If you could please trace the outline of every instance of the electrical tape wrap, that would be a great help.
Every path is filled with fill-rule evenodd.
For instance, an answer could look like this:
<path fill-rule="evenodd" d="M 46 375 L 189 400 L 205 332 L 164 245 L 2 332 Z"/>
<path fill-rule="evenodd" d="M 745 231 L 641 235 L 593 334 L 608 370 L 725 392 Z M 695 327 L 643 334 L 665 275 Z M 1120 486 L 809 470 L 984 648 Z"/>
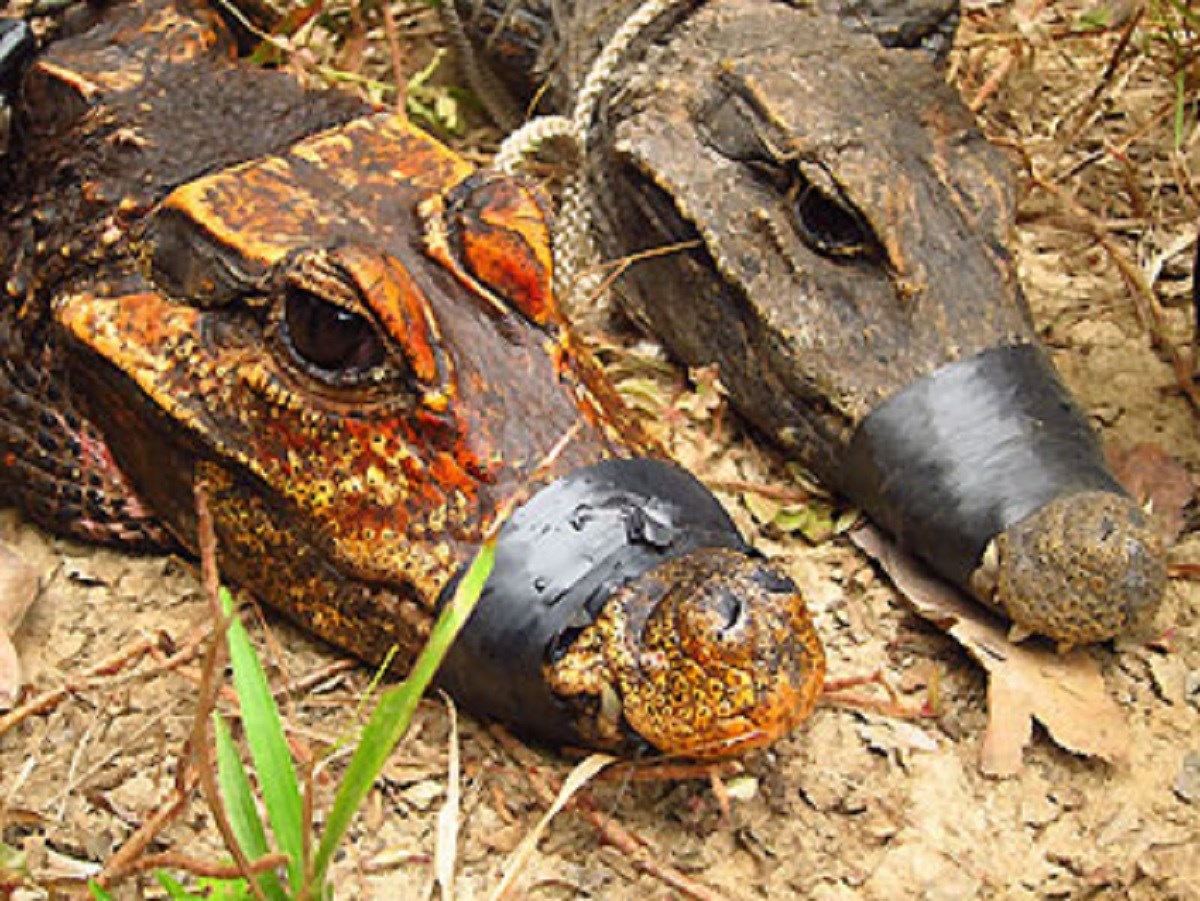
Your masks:
<path fill-rule="evenodd" d="M 948 364 L 901 390 L 869 414 L 856 431 L 849 446 L 840 486 L 872 519 L 892 533 L 903 548 L 925 559 L 940 575 L 970 591 L 970 578 L 992 539 L 1057 498 L 1089 490 L 1125 494 L 1108 470 L 1098 440 L 1042 350 L 1026 344 L 991 348 L 971 358 Z"/>
<path fill-rule="evenodd" d="M 543 488 L 514 512 L 499 532 L 494 569 L 474 611 L 443 662 L 437 683 L 473 714 L 507 723 L 525 734 L 552 744 L 573 744 L 581 740 L 566 706 L 546 686 L 543 665 L 561 655 L 581 630 L 593 623 L 615 590 L 664 563 L 703 547 L 727 548 L 758 556 L 743 540 L 723 507 L 699 481 L 677 466 L 656 459 L 607 460 L 572 472 Z M 442 592 L 443 605 L 456 588 L 457 578 Z"/>

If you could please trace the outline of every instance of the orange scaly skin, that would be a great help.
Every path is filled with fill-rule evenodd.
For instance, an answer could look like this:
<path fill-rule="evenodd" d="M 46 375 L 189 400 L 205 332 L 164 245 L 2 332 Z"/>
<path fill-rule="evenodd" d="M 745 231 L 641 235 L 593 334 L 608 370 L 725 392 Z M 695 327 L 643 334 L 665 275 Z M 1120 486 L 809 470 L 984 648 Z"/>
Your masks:
<path fill-rule="evenodd" d="M 0 497 L 18 503 L 48 526 L 97 540 L 196 548 L 192 485 L 206 481 L 225 574 L 329 641 L 377 664 L 394 649 L 407 665 L 425 640 L 438 596 L 475 551 L 490 520 L 506 500 L 578 468 L 610 458 L 658 453 L 562 326 L 551 289 L 548 229 L 540 198 L 521 183 L 477 174 L 465 161 L 400 119 L 333 94 L 306 93 L 284 75 L 238 66 L 219 20 L 182 0 L 152 0 L 111 10 L 93 32 L 52 46 L 25 78 L 26 109 L 1 187 L 19 202 L 0 230 L 7 300 L 0 319 Z M 758 600 L 753 585 L 738 586 L 738 568 L 764 565 L 729 551 L 717 584 L 744 598 L 747 624 L 767 634 L 780 622 L 793 623 L 800 638 L 783 652 L 679 646 L 679 659 L 698 662 L 697 701 L 721 678 L 757 681 L 733 724 L 698 715 L 674 729 L 648 725 L 644 738 L 664 751 L 710 755 L 771 742 L 808 714 L 824 663 L 797 591 Z M 595 677 L 626 698 L 625 721 L 636 724 L 649 698 L 620 668 L 597 662 Z M 623 748 L 627 738 L 588 724 L 600 714 L 591 700 L 569 707 L 600 746 Z M 633 588 L 612 603 L 610 617 L 644 621 L 655 606 Z M 601 651 L 613 639 L 599 622 L 580 641 Z M 704 581 L 684 572 L 653 582 L 662 589 Z M 537 467 L 567 433 L 573 437 L 545 473 Z M 566 674 L 547 674 L 563 683 L 565 699 L 586 695 Z M 693 593 L 685 590 L 673 603 L 687 613 Z"/>

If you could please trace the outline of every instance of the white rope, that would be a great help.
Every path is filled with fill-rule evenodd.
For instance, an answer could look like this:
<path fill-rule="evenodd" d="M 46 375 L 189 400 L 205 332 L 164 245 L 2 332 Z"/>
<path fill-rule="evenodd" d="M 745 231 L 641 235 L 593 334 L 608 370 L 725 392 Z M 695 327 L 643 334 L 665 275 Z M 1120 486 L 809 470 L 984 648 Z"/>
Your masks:
<path fill-rule="evenodd" d="M 555 287 L 567 309 L 591 299 L 599 287 L 602 273 L 594 271 L 586 275 L 580 273 L 597 258 L 588 198 L 586 170 L 588 142 L 600 98 L 607 89 L 631 44 L 662 15 L 674 7 L 693 0 L 646 0 L 616 30 L 593 62 L 576 96 L 570 116 L 541 116 L 530 121 L 507 137 L 501 145 L 493 164 L 499 171 L 512 174 L 522 169 L 527 158 L 548 141 L 559 140 L 567 143 L 573 168 L 562 191 L 552 245 L 555 271 Z"/>

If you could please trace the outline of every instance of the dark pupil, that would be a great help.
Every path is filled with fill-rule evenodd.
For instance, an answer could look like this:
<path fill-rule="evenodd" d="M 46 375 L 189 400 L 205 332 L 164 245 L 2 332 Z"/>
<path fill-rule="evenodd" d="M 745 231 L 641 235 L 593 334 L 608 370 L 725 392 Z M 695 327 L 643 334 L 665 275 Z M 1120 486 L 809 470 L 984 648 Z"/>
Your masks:
<path fill-rule="evenodd" d="M 302 361 L 327 372 L 340 374 L 366 371 L 381 364 L 384 359 L 384 348 L 373 326 L 362 317 L 302 289 L 292 288 L 287 291 L 285 302 L 285 314 L 287 334 L 292 348 Z"/>
<path fill-rule="evenodd" d="M 848 254 L 862 249 L 866 242 L 865 234 L 857 216 L 852 212 L 811 186 L 805 186 L 799 193 L 796 203 L 796 214 L 805 240 L 820 251 L 837 254 Z"/>

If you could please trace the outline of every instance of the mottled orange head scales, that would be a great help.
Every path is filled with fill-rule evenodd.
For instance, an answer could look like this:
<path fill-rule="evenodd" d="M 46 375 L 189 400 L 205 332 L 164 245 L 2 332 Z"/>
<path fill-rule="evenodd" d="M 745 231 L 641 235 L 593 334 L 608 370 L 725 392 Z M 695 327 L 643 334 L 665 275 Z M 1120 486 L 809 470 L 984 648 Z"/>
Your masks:
<path fill-rule="evenodd" d="M 634 737 L 663 751 L 712 756 L 766 743 L 786 732 L 811 709 L 824 664 L 795 586 L 749 549 L 710 492 L 659 454 L 566 331 L 554 303 L 548 219 L 537 191 L 519 181 L 483 173 L 405 121 L 330 93 L 305 90 L 285 74 L 240 65 L 217 17 L 193 10 L 187 0 L 146 0 L 97 10 L 97 29 L 52 45 L 31 68 L 24 95 L 42 105 L 22 118 L 31 159 L 17 183 L 26 194 L 0 236 L 30 250 L 2 274 L 39 317 L 28 341 L 48 336 L 47 351 L 123 491 L 183 545 L 197 549 L 193 485 L 202 480 L 216 527 L 222 573 L 318 633 L 369 661 L 411 661 L 426 637 L 438 604 L 506 502 L 525 512 L 557 484 L 574 500 L 545 504 L 550 525 L 593 542 L 576 554 L 539 527 L 508 567 L 506 628 L 525 615 L 546 631 L 525 672 L 545 702 L 545 719 L 508 717 L 543 736 L 625 749 Z M 540 578 L 516 578 L 518 561 L 531 561 L 564 579 L 576 607 L 539 593 Z M 611 463 L 622 473 L 597 509 L 596 473 Z M 39 240 L 40 214 L 69 236 L 62 248 Z M 571 668 L 585 648 L 607 655 L 583 672 Z M 497 686 L 511 683 L 512 668 L 501 658 Z M 672 528 L 648 526 L 665 509 Z M 466 676 L 478 683 L 478 661 L 468 661 Z M 589 517 L 603 529 L 575 528 Z"/>
<path fill-rule="evenodd" d="M 483 177 L 441 145 L 392 116 L 380 114 L 302 141 L 283 153 L 225 170 L 178 187 L 147 220 L 135 239 L 143 271 L 127 283 L 138 288 L 115 297 L 84 291 L 63 300 L 58 317 L 74 337 L 124 373 L 174 424 L 186 424 L 192 440 L 260 480 L 265 499 L 217 512 L 238 521 L 222 531 L 227 544 L 264 534 L 263 521 L 310 524 L 307 539 L 362 578 L 391 579 L 402 572 L 425 597 L 433 597 L 476 542 L 500 499 L 511 494 L 561 436 L 582 422 L 584 433 L 564 455 L 562 467 L 608 456 L 615 448 L 579 411 L 577 393 L 588 392 L 581 378 L 562 386 L 563 358 L 573 354 L 559 327 L 551 296 L 546 219 L 534 191 L 514 181 Z M 222 485 L 236 495 L 233 472 L 215 461 L 208 471 L 221 509 Z"/>

